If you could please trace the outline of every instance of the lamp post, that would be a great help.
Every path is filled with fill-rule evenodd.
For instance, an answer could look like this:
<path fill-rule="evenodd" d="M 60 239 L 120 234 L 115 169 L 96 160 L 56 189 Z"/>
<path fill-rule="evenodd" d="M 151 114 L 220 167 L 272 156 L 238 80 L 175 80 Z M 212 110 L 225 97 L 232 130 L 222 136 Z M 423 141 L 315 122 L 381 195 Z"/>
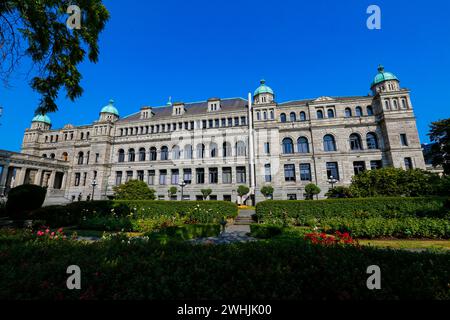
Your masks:
<path fill-rule="evenodd" d="M 94 201 L 94 194 L 95 188 L 97 185 L 97 183 L 95 179 L 93 180 L 91 185 L 93 189 L 92 192 L 92 201 Z"/>
<path fill-rule="evenodd" d="M 181 201 L 185 200 L 184 199 L 184 187 L 186 186 L 186 182 L 183 180 L 182 180 L 179 185 L 181 188 Z"/>
<path fill-rule="evenodd" d="M 331 189 L 334 189 L 334 185 L 339 181 L 332 176 L 330 176 L 329 180 L 328 178 L 328 183 L 332 184 L 331 185 Z"/>

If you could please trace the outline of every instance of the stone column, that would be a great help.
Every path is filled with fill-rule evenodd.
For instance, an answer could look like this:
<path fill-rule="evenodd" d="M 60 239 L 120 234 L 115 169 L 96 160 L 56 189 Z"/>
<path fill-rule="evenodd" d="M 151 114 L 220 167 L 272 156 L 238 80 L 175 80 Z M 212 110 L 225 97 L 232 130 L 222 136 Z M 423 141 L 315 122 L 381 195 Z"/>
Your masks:
<path fill-rule="evenodd" d="M 5 190 L 6 186 L 6 182 L 8 174 L 9 169 L 9 165 L 8 164 L 4 164 L 6 165 L 3 165 L 2 174 L 0 178 L 0 195 L 4 195 Z"/>
<path fill-rule="evenodd" d="M 55 181 L 56 171 L 52 171 L 50 175 L 50 178 L 48 184 L 49 189 L 54 189 L 54 185 Z"/>
<path fill-rule="evenodd" d="M 19 172 L 17 173 L 16 174 L 15 186 L 19 186 L 24 184 L 24 182 L 26 171 L 26 167 L 21 167 Z"/>
<path fill-rule="evenodd" d="M 40 186 L 41 184 L 42 173 L 42 169 L 38 169 L 37 174 L 36 172 L 34 184 Z"/>

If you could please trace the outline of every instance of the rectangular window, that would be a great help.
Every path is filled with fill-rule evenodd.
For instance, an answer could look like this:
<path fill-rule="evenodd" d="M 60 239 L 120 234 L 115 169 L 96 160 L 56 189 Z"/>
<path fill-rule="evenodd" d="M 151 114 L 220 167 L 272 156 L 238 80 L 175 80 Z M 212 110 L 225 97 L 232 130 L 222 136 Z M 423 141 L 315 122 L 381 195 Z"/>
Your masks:
<path fill-rule="evenodd" d="M 208 126 L 209 128 L 213 128 L 213 120 L 211 119 L 209 120 L 208 121 Z"/>
<path fill-rule="evenodd" d="M 365 162 L 361 161 L 358 161 L 353 163 L 354 170 L 354 174 L 357 175 L 365 171 L 366 169 Z"/>
<path fill-rule="evenodd" d="M 204 184 L 205 182 L 205 169 L 203 168 L 197 168 L 196 171 L 196 183 L 199 184 Z"/>
<path fill-rule="evenodd" d="M 227 167 L 222 169 L 222 174 L 223 184 L 231 184 L 232 182 L 232 171 L 231 167 Z"/>
<path fill-rule="evenodd" d="M 271 170 L 271 166 L 270 164 L 266 164 L 264 168 L 265 172 L 265 182 L 270 182 L 272 181 Z"/>
<path fill-rule="evenodd" d="M 301 181 L 310 181 L 312 180 L 311 173 L 311 165 L 309 164 L 300 164 L 300 175 Z"/>
<path fill-rule="evenodd" d="M 75 179 L 74 184 L 75 186 L 79 186 L 80 184 L 81 174 L 79 173 L 75 173 Z"/>
<path fill-rule="evenodd" d="M 337 180 L 340 180 L 339 174 L 338 163 L 336 162 L 327 162 L 326 164 L 327 174 L 327 178 L 329 179 L 333 178 Z"/>
<path fill-rule="evenodd" d="M 160 170 L 159 184 L 162 185 L 166 185 L 167 171 L 168 170 Z"/>
<path fill-rule="evenodd" d="M 235 117 L 234 120 L 234 124 L 235 126 L 239 126 L 239 117 Z"/>
<path fill-rule="evenodd" d="M 183 179 L 186 184 L 191 184 L 192 182 L 192 169 L 183 169 Z"/>
<path fill-rule="evenodd" d="M 206 120 L 202 120 L 202 129 L 207 129 L 207 121 Z"/>
<path fill-rule="evenodd" d="M 117 172 L 116 173 L 116 178 L 115 185 L 121 185 L 122 183 L 122 174 L 124 174 L 120 171 L 119 171 Z"/>
<path fill-rule="evenodd" d="M 133 176 L 133 171 L 127 171 L 126 183 L 127 182 L 129 181 L 132 180 Z"/>
<path fill-rule="evenodd" d="M 246 125 L 246 118 L 247 117 L 243 116 L 241 118 L 241 125 Z"/>
<path fill-rule="evenodd" d="M 375 161 L 370 161 L 371 170 L 377 170 L 382 168 L 383 167 L 382 162 L 381 160 L 373 160 Z"/>
<path fill-rule="evenodd" d="M 87 179 L 87 175 L 86 171 L 83 175 L 83 186 L 86 186 Z"/>
<path fill-rule="evenodd" d="M 288 200 L 292 201 L 293 200 L 297 200 L 297 195 L 295 194 L 288 194 L 287 196 Z"/>
<path fill-rule="evenodd" d="M 215 126 L 217 129 L 220 125 L 220 120 L 219 119 L 215 119 Z"/>
<path fill-rule="evenodd" d="M 400 134 L 401 145 L 404 146 L 408 146 L 408 142 L 406 134 Z"/>
<path fill-rule="evenodd" d="M 99 161 L 100 154 L 98 153 L 96 153 L 95 159 L 95 163 L 98 163 Z"/>
<path fill-rule="evenodd" d="M 226 127 L 226 119 L 224 118 L 222 119 L 221 120 L 221 127 Z"/>
<path fill-rule="evenodd" d="M 148 173 L 148 184 L 150 185 L 154 185 L 155 183 L 155 170 L 149 170 Z"/>
<path fill-rule="evenodd" d="M 265 143 L 264 144 L 264 152 L 266 155 L 270 155 L 270 144 L 271 143 L 267 142 Z"/>
<path fill-rule="evenodd" d="M 138 170 L 137 173 L 137 179 L 140 181 L 144 181 L 144 171 L 142 170 Z"/>
<path fill-rule="evenodd" d="M 229 126 L 230 128 L 233 124 L 232 120 L 233 122 L 233 119 L 232 118 L 228 118 L 227 121 L 228 128 Z"/>
<path fill-rule="evenodd" d="M 295 165 L 293 164 L 288 164 L 284 166 L 285 180 L 285 181 L 289 182 L 296 181 L 295 170 Z"/>
<path fill-rule="evenodd" d="M 179 169 L 172 169 L 171 172 L 171 184 L 174 185 L 178 185 L 179 183 Z"/>
<path fill-rule="evenodd" d="M 404 159 L 405 167 L 406 170 L 410 170 L 413 169 L 412 159 L 409 157 L 408 157 Z"/>
<path fill-rule="evenodd" d="M 217 184 L 218 182 L 218 168 L 209 168 L 209 183 L 213 184 Z"/>
<path fill-rule="evenodd" d="M 236 175 L 237 183 L 246 183 L 246 168 L 244 167 L 236 167 Z"/>

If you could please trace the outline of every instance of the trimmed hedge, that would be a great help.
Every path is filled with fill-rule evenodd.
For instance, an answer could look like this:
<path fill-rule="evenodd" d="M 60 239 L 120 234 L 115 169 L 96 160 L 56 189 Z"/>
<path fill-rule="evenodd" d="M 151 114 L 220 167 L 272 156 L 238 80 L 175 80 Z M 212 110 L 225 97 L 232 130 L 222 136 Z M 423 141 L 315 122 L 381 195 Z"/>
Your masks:
<path fill-rule="evenodd" d="M 220 234 L 221 226 L 218 224 L 194 224 L 196 225 L 191 225 L 173 226 L 165 228 L 155 233 L 150 233 L 146 235 L 153 236 L 158 236 L 156 237 L 166 236 L 171 239 L 186 240 L 198 238 L 216 237 Z"/>
<path fill-rule="evenodd" d="M 305 225 L 310 219 L 318 219 L 334 217 L 349 218 L 375 218 L 379 217 L 390 218 L 415 217 L 446 218 L 450 217 L 449 212 L 444 207 L 445 198 L 439 197 L 422 197 L 418 198 L 398 197 L 385 197 L 383 198 L 366 198 L 344 199 L 335 199 L 312 201 L 265 201 L 257 204 L 256 211 L 258 221 L 263 223 L 276 224 Z"/>
<path fill-rule="evenodd" d="M 283 227 L 277 225 L 255 224 L 251 224 L 250 227 L 251 232 L 251 236 L 256 238 L 263 239 L 269 239 L 271 238 L 282 234 L 284 229 Z"/>
<path fill-rule="evenodd" d="M 320 227 L 326 232 L 335 231 L 348 232 L 355 238 L 377 238 L 384 237 L 407 238 L 450 239 L 450 220 L 427 218 L 412 218 L 412 217 L 397 219 L 373 218 L 364 219 L 348 218 L 337 218 L 327 218 L 320 221 Z"/>
<path fill-rule="evenodd" d="M 42 206 L 45 200 L 47 189 L 36 185 L 27 184 L 18 186 L 10 190 L 8 194 L 8 199 L 6 203 L 6 210 L 8 214 L 11 218 L 28 218 L 30 212 L 39 208 Z"/>
<path fill-rule="evenodd" d="M 368 247 L 337 247 L 315 246 L 299 240 L 277 240 L 218 246 L 195 246 L 185 243 L 171 242 L 166 245 L 151 241 L 136 240 L 131 242 L 110 240 L 91 243 L 58 240 L 54 241 L 26 241 L 15 235 L 12 241 L 0 241 L 0 300 L 63 300 L 167 300 L 232 300 L 236 299 L 275 300 L 397 300 L 401 299 L 440 300 L 450 300 L 450 253 L 414 253 L 397 250 L 384 250 Z M 83 272 L 81 290 L 66 290 L 67 267 L 75 262 Z M 378 264 L 382 271 L 382 290 L 368 290 L 366 284 L 368 278 L 367 267 Z"/>
<path fill-rule="evenodd" d="M 190 223 L 218 223 L 223 217 L 234 218 L 237 216 L 238 212 L 237 206 L 233 203 L 224 201 L 94 201 L 92 202 L 75 202 L 65 206 L 55 206 L 45 207 L 35 211 L 31 214 L 33 219 L 41 220 L 45 220 L 48 225 L 54 227 L 75 225 L 80 224 L 83 219 L 95 216 L 112 217 L 130 217 L 130 219 L 137 219 L 156 218 L 162 216 L 172 217 L 178 214 L 182 217 L 186 218 Z"/>

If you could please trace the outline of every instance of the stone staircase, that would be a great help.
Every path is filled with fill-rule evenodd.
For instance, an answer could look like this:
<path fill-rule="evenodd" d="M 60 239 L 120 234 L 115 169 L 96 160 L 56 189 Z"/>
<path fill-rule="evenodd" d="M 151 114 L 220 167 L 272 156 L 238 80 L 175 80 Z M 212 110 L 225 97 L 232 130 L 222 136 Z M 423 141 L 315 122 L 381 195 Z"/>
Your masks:
<path fill-rule="evenodd" d="M 255 222 L 253 220 L 251 217 L 242 216 L 238 216 L 235 221 L 234 225 L 249 225 Z"/>

